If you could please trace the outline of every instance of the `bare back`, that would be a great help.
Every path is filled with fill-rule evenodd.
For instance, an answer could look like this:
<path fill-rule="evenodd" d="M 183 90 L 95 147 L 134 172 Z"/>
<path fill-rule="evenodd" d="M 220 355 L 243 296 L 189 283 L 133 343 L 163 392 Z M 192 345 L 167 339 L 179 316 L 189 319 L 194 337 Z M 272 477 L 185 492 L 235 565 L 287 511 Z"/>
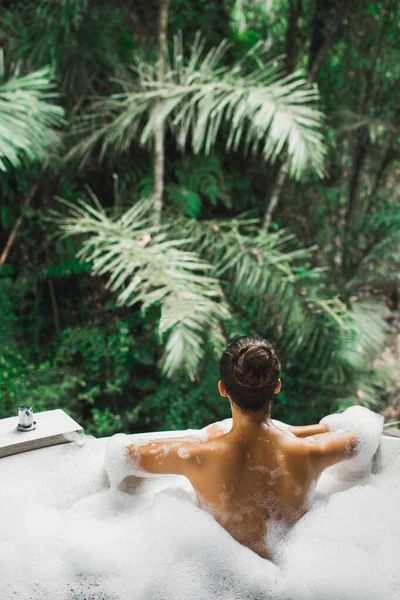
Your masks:
<path fill-rule="evenodd" d="M 133 444 L 128 448 L 133 461 L 148 473 L 174 473 L 186 476 L 191 482 L 197 494 L 199 505 L 210 513 L 237 541 L 251 549 L 264 558 L 269 558 L 269 552 L 265 541 L 269 524 L 278 522 L 290 527 L 308 510 L 310 495 L 322 471 L 327 467 L 349 457 L 357 442 L 355 434 L 351 432 L 337 433 L 320 433 L 309 437 L 308 432 L 323 430 L 324 426 L 292 427 L 297 435 L 281 429 L 270 422 L 249 424 L 226 432 L 220 430 L 216 424 L 208 428 L 211 434 L 208 440 L 176 438 L 139 445 Z"/>
<path fill-rule="evenodd" d="M 318 475 L 309 460 L 306 442 L 273 426 L 261 423 L 254 435 L 247 436 L 234 430 L 215 438 L 209 445 L 208 452 L 203 454 L 204 468 L 194 469 L 189 478 L 197 494 L 200 506 L 212 513 L 216 520 L 238 541 L 265 558 L 269 556 L 265 543 L 265 538 L 270 520 L 281 522 L 292 526 L 307 510 L 309 493 Z"/>

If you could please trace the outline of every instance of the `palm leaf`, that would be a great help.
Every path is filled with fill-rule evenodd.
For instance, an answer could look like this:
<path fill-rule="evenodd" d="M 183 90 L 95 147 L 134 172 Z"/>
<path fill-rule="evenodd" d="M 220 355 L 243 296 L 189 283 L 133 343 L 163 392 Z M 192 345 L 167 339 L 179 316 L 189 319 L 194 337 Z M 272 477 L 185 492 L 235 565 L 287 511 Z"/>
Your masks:
<path fill-rule="evenodd" d="M 312 248 L 299 248 L 293 236 L 284 231 L 273 234 L 260 233 L 258 220 L 238 218 L 230 221 L 217 220 L 200 222 L 182 219 L 176 223 L 176 231 L 184 232 L 185 236 L 191 239 L 190 248 L 194 248 L 210 263 L 214 265 L 211 275 L 219 278 L 228 299 L 234 306 L 239 306 L 255 319 L 255 327 L 260 331 L 273 336 L 282 352 L 293 360 L 298 356 L 306 369 L 310 369 L 314 363 L 327 374 L 335 372 L 339 381 L 341 374 L 336 366 L 341 363 L 340 351 L 358 336 L 353 315 L 338 298 L 330 298 L 324 286 L 325 269 L 311 267 Z"/>
<path fill-rule="evenodd" d="M 77 112 L 85 103 L 85 98 L 95 90 L 97 82 L 103 82 L 105 73 L 112 75 L 123 73 L 120 57 L 121 53 L 121 9 L 111 3 L 99 2 L 95 0 L 26 0 L 25 2 L 11 3 L 9 9 L 5 9 L 0 20 L 0 34 L 3 39 L 7 39 L 7 64 L 27 64 L 34 68 L 48 65 L 52 67 L 57 81 L 58 88 L 63 95 L 64 105 L 68 114 Z"/>
<path fill-rule="evenodd" d="M 378 287 L 390 282 L 396 282 L 400 281 L 400 272 L 399 268 L 400 258 L 400 230 L 399 219 L 394 218 L 390 228 L 379 241 L 372 245 L 371 249 L 359 262 L 355 275 L 348 282 L 346 287 L 350 290 Z"/>
<path fill-rule="evenodd" d="M 144 145 L 151 142 L 156 128 L 161 123 L 169 127 L 175 136 L 178 146 L 183 150 L 190 141 L 194 153 L 211 151 L 220 135 L 226 131 L 226 150 L 238 150 L 240 145 L 247 152 L 254 153 L 261 152 L 266 161 L 275 161 L 285 149 L 288 157 L 290 175 L 299 179 L 309 168 L 322 177 L 325 150 L 322 132 L 323 115 L 316 107 L 319 98 L 317 89 L 309 86 L 300 70 L 286 76 L 281 60 L 264 62 L 260 46 L 253 48 L 244 59 L 230 67 L 222 67 L 221 63 L 229 46 L 226 40 L 203 56 L 204 42 L 198 35 L 190 56 L 185 60 L 179 39 L 175 40 L 173 57 L 163 84 L 158 83 L 154 65 L 138 60 L 136 88 L 94 102 L 90 114 L 76 124 L 75 134 L 83 138 L 68 155 L 83 157 L 84 162 L 95 146 L 100 143 L 102 157 L 107 151 L 116 154 L 126 151 L 135 139 Z"/>
<path fill-rule="evenodd" d="M 195 379 L 204 355 L 208 332 L 212 333 L 215 343 L 216 332 L 220 331 L 220 320 L 230 316 L 218 281 L 207 274 L 212 267 L 196 253 L 182 249 L 182 245 L 187 245 L 187 239 L 170 239 L 168 225 L 154 226 L 151 222 L 152 205 L 147 201 L 138 202 L 118 219 L 112 220 L 97 202 L 93 206 L 83 201 L 73 204 L 63 201 L 68 210 L 68 216 L 55 215 L 64 235 L 84 235 L 79 257 L 91 263 L 93 275 L 104 275 L 108 277 L 107 287 L 117 293 L 117 300 L 120 305 L 131 306 L 139 302 L 143 311 L 156 304 L 162 308 L 159 329 L 160 342 L 169 333 L 162 362 L 162 370 L 169 378 L 180 372 L 186 372 L 191 379 Z"/>
<path fill-rule="evenodd" d="M 14 78 L 0 85 L 0 169 L 4 171 L 8 165 L 16 167 L 25 159 L 32 161 L 46 159 L 50 153 L 54 153 L 60 145 L 60 134 L 55 130 L 63 124 L 63 109 L 51 102 L 57 97 L 54 93 L 49 70 L 42 69 L 26 76 Z"/>
<path fill-rule="evenodd" d="M 201 222 L 174 216 L 160 226 L 153 226 L 151 219 L 151 201 L 140 201 L 118 219 L 110 219 L 93 195 L 93 204 L 81 201 L 76 204 L 66 203 L 69 215 L 57 217 L 64 235 L 83 235 L 82 246 L 79 256 L 93 264 L 93 274 L 108 276 L 107 286 L 118 295 L 118 303 L 126 305 L 141 304 L 142 310 L 154 305 L 162 307 L 159 328 L 160 342 L 166 337 L 161 365 L 163 373 L 171 377 L 183 371 L 192 379 L 196 378 L 205 356 L 207 342 L 219 356 L 226 342 L 222 328 L 225 319 L 230 318 L 227 302 L 245 312 L 258 331 L 273 336 L 287 361 L 301 364 L 305 377 L 317 377 L 339 404 L 359 402 L 374 406 L 377 398 L 376 387 L 370 375 L 372 359 L 384 341 L 385 325 L 384 315 L 369 303 L 356 303 L 352 311 L 337 298 L 330 298 L 325 283 L 325 270 L 311 267 L 311 249 L 299 248 L 293 236 L 283 231 L 268 235 L 259 233 L 259 220 L 240 218 L 227 221 L 218 220 Z"/>

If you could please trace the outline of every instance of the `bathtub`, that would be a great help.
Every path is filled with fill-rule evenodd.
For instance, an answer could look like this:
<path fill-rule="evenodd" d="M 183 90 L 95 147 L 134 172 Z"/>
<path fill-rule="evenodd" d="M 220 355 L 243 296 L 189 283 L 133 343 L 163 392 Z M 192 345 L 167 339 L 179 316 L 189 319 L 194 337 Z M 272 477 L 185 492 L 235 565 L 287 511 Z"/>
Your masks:
<path fill-rule="evenodd" d="M 305 530 L 294 534 L 277 565 L 265 561 L 236 542 L 206 514 L 191 503 L 192 487 L 183 476 L 165 475 L 150 479 L 127 478 L 118 490 L 109 490 L 104 468 L 104 454 L 108 438 L 85 438 L 83 445 L 67 443 L 0 458 L 0 599 L 28 600 L 200 600 L 206 599 L 231 600 L 251 599 L 258 600 L 392 600 L 400 595 L 400 543 L 396 521 L 375 513 L 389 502 L 388 514 L 400 496 L 390 498 L 390 479 L 398 494 L 400 466 L 400 439 L 383 435 L 374 459 L 371 478 L 379 482 L 380 473 L 385 473 L 379 499 L 370 483 L 335 482 L 328 472 L 320 477 L 316 492 L 320 524 L 306 514 Z M 362 533 L 363 512 L 371 501 L 371 521 L 364 526 L 372 533 L 375 546 Z M 348 535 L 337 538 L 344 519 L 352 520 L 359 532 L 347 527 Z M 362 564 L 363 575 L 355 567 L 347 569 L 347 555 Z M 176 436 L 177 432 L 160 432 L 138 436 L 149 438 Z M 344 514 L 343 519 L 333 522 L 336 504 Z M 374 548 L 378 542 L 382 544 L 377 560 Z M 386 537 L 379 537 L 379 518 Z M 354 516 L 349 508 L 349 502 L 354 502 Z M 388 530 L 393 538 L 388 547 Z"/>

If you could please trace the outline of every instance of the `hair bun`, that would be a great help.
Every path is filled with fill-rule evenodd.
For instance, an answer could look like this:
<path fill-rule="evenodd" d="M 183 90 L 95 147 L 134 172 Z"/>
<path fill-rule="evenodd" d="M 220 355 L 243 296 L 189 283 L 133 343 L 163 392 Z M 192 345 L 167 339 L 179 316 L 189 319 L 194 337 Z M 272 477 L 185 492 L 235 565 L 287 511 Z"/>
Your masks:
<path fill-rule="evenodd" d="M 277 384 L 272 379 L 274 370 L 273 367 L 273 351 L 266 346 L 257 344 L 244 345 L 239 349 L 234 357 L 233 371 L 236 381 L 242 386 L 250 388 L 259 388 L 270 384 Z"/>

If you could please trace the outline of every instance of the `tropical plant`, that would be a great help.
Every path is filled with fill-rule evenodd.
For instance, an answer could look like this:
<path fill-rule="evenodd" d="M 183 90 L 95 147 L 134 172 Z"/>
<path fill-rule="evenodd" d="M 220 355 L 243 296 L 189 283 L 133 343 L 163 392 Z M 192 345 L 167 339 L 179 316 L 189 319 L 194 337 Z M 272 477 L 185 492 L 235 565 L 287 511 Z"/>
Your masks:
<path fill-rule="evenodd" d="M 221 351 L 225 340 L 221 330 L 222 322 L 230 317 L 227 302 L 234 309 L 241 306 L 252 318 L 255 324 L 272 334 L 287 357 L 301 354 L 304 370 L 317 362 L 325 380 L 344 381 L 342 353 L 351 341 L 358 342 L 353 316 L 337 298 L 329 298 L 323 279 L 324 270 L 310 266 L 310 250 L 299 248 L 292 236 L 281 232 L 271 235 L 260 233 L 258 219 L 219 220 L 203 222 L 173 216 L 162 226 L 152 226 L 150 219 L 150 201 L 140 201 L 119 219 L 109 218 L 94 196 L 95 208 L 81 200 L 77 206 L 67 203 L 68 217 L 58 215 L 58 222 L 65 235 L 84 235 L 79 256 L 92 264 L 94 275 L 109 275 L 107 286 L 118 295 L 118 304 L 129 305 L 139 302 L 144 310 L 153 305 L 161 305 L 159 333 L 169 332 L 163 362 L 163 372 L 170 377 L 183 370 L 193 379 L 197 374 L 206 350 L 205 340 L 211 341 L 217 353 Z"/>
<path fill-rule="evenodd" d="M 347 283 L 348 290 L 369 289 L 390 284 L 395 287 L 400 279 L 400 215 L 395 206 L 390 204 L 383 207 L 386 209 L 367 216 L 364 222 L 361 234 L 364 240 L 363 247 L 357 249 L 353 248 L 353 255 L 358 251 L 358 259 L 351 278 Z"/>
<path fill-rule="evenodd" d="M 211 274 L 220 279 L 222 286 L 233 305 L 248 313 L 259 327 L 265 328 L 276 340 L 282 351 L 294 361 L 297 354 L 301 354 L 303 369 L 309 369 L 317 361 L 324 379 L 340 380 L 341 352 L 344 344 L 355 338 L 355 326 L 352 314 L 339 298 L 333 295 L 328 285 L 329 273 L 326 268 L 312 267 L 312 255 L 316 248 L 301 248 L 293 235 L 283 230 L 273 234 L 267 234 L 259 230 L 259 219 L 236 219 L 227 221 L 215 220 L 206 222 L 188 221 L 185 228 L 193 246 L 215 267 Z"/>
<path fill-rule="evenodd" d="M 218 281 L 205 274 L 212 268 L 194 252 L 180 248 L 188 243 L 185 238 L 173 239 L 168 235 L 171 225 L 157 226 L 151 223 L 152 204 L 148 201 L 139 202 L 116 220 L 109 218 L 92 193 L 95 207 L 81 201 L 76 205 L 64 201 L 70 214 L 58 221 L 65 235 L 85 235 L 78 256 L 92 264 L 92 274 L 109 276 L 107 287 L 118 293 L 118 304 L 130 306 L 139 302 L 143 312 L 152 305 L 158 304 L 161 308 L 158 330 L 160 341 L 168 333 L 162 368 L 166 374 L 172 376 L 180 371 L 186 372 L 191 379 L 195 378 L 204 353 L 204 339 L 208 334 L 213 342 L 217 352 L 221 350 L 224 339 L 222 334 L 220 320 L 229 316 Z"/>
<path fill-rule="evenodd" d="M 17 167 L 25 160 L 34 161 L 44 161 L 59 147 L 61 139 L 57 131 L 63 124 L 63 108 L 53 103 L 58 97 L 54 90 L 54 85 L 51 81 L 51 72 L 45 68 L 21 77 L 14 77 L 0 85 L 0 169 L 4 171 L 10 166 Z"/>
<path fill-rule="evenodd" d="M 51 67 L 68 116 L 77 113 L 88 95 L 93 93 L 97 86 L 103 82 L 102 72 L 106 71 L 110 77 L 122 68 L 122 57 L 125 51 L 121 42 L 121 33 L 123 26 L 121 10 L 114 5 L 90 0 L 27 0 L 23 4 L 11 7 L 2 14 L 0 33 L 7 40 L 8 52 L 8 62 L 15 64 L 26 64 L 35 69 Z M 127 39 L 127 45 L 131 48 L 132 42 Z"/>
<path fill-rule="evenodd" d="M 321 130 L 323 115 L 317 108 L 318 93 L 315 87 L 308 86 L 300 70 L 286 76 L 280 60 L 264 62 L 260 45 L 253 47 L 243 59 L 231 66 L 222 66 L 229 47 L 226 40 L 204 54 L 205 41 L 198 35 L 193 45 L 190 57 L 185 59 L 181 38 L 175 38 L 173 55 L 161 84 L 157 79 L 154 64 L 136 57 L 135 78 L 132 82 L 120 81 L 123 92 L 95 100 L 90 111 L 75 125 L 75 133 L 80 140 L 68 155 L 82 157 L 83 163 L 97 144 L 101 142 L 100 159 L 107 153 L 116 154 L 126 151 L 135 139 L 145 146 L 152 138 L 159 123 L 166 124 L 175 137 L 179 148 L 183 150 L 189 140 L 195 153 L 203 152 L 210 153 L 223 129 L 225 133 L 226 150 L 237 150 L 241 144 L 246 152 L 261 152 L 265 160 L 273 161 L 286 149 L 291 177 L 300 178 L 309 168 L 322 176 L 325 149 Z"/>
<path fill-rule="evenodd" d="M 381 400 L 383 385 L 380 375 L 373 367 L 373 361 L 383 349 L 386 339 L 388 310 L 383 303 L 366 298 L 353 303 L 352 310 L 355 325 L 356 335 L 352 342 L 342 348 L 342 360 L 345 368 L 350 376 L 338 393 L 335 404 L 335 409 L 342 410 L 355 403 L 377 410 L 381 407 Z"/>
<path fill-rule="evenodd" d="M 291 423 L 306 423 L 353 402 L 374 406 L 399 393 L 395 383 L 387 386 L 390 348 L 395 365 L 399 306 L 399 185 L 398 29 L 400 5 L 395 0 L 342 2 L 309 0 L 303 2 L 180 0 L 158 2 L 94 0 L 27 0 L 0 4 L 0 88 L 15 86 L 0 103 L 0 159 L 2 163 L 0 221 L 0 415 L 9 417 L 22 397 L 41 409 L 63 407 L 91 432 L 106 434 L 201 425 L 224 416 L 229 406 L 219 399 L 215 384 L 219 373 L 215 350 L 234 336 L 256 331 L 277 341 L 283 364 L 283 387 L 272 414 Z M 66 198 L 80 213 L 69 213 L 72 238 L 56 240 L 54 222 L 46 220 L 47 211 L 56 208 L 56 197 Z M 72 161 L 56 160 L 61 121 L 51 124 L 40 116 L 38 99 L 46 110 L 65 110 L 66 152 L 82 161 L 82 170 Z M 123 214 L 141 197 L 152 198 L 155 208 L 125 227 Z M 173 298 L 180 298 L 181 288 L 170 281 L 177 277 L 185 293 L 194 292 L 180 319 L 168 320 Z M 28 73 L 34 80 L 43 68 L 49 87 L 28 96 L 31 85 L 15 89 Z M 104 208 L 79 205 L 85 186 L 91 187 Z M 120 304 L 117 299 L 135 280 L 150 301 L 144 313 L 139 286 Z M 121 269 L 122 285 L 104 289 L 114 266 Z M 100 250 L 93 260 L 79 262 L 75 254 L 81 243 L 89 256 Z M 94 260 L 106 258 L 104 275 L 92 277 Z M 197 304 L 209 315 L 215 309 L 211 331 Z M 209 266 L 190 271 L 186 258 L 194 255 L 192 263 Z M 148 231 L 162 213 L 164 228 Z M 186 256 L 181 269 L 179 254 L 168 254 L 166 245 Z M 323 164 L 322 126 L 328 150 Z M 196 287 L 189 278 L 199 276 L 205 285 Z M 179 344 L 165 351 L 176 332 Z M 218 312 L 222 306 L 230 312 L 228 318 Z M 184 41 L 171 36 L 184 30 Z M 386 319 L 392 332 L 385 338 Z"/>

